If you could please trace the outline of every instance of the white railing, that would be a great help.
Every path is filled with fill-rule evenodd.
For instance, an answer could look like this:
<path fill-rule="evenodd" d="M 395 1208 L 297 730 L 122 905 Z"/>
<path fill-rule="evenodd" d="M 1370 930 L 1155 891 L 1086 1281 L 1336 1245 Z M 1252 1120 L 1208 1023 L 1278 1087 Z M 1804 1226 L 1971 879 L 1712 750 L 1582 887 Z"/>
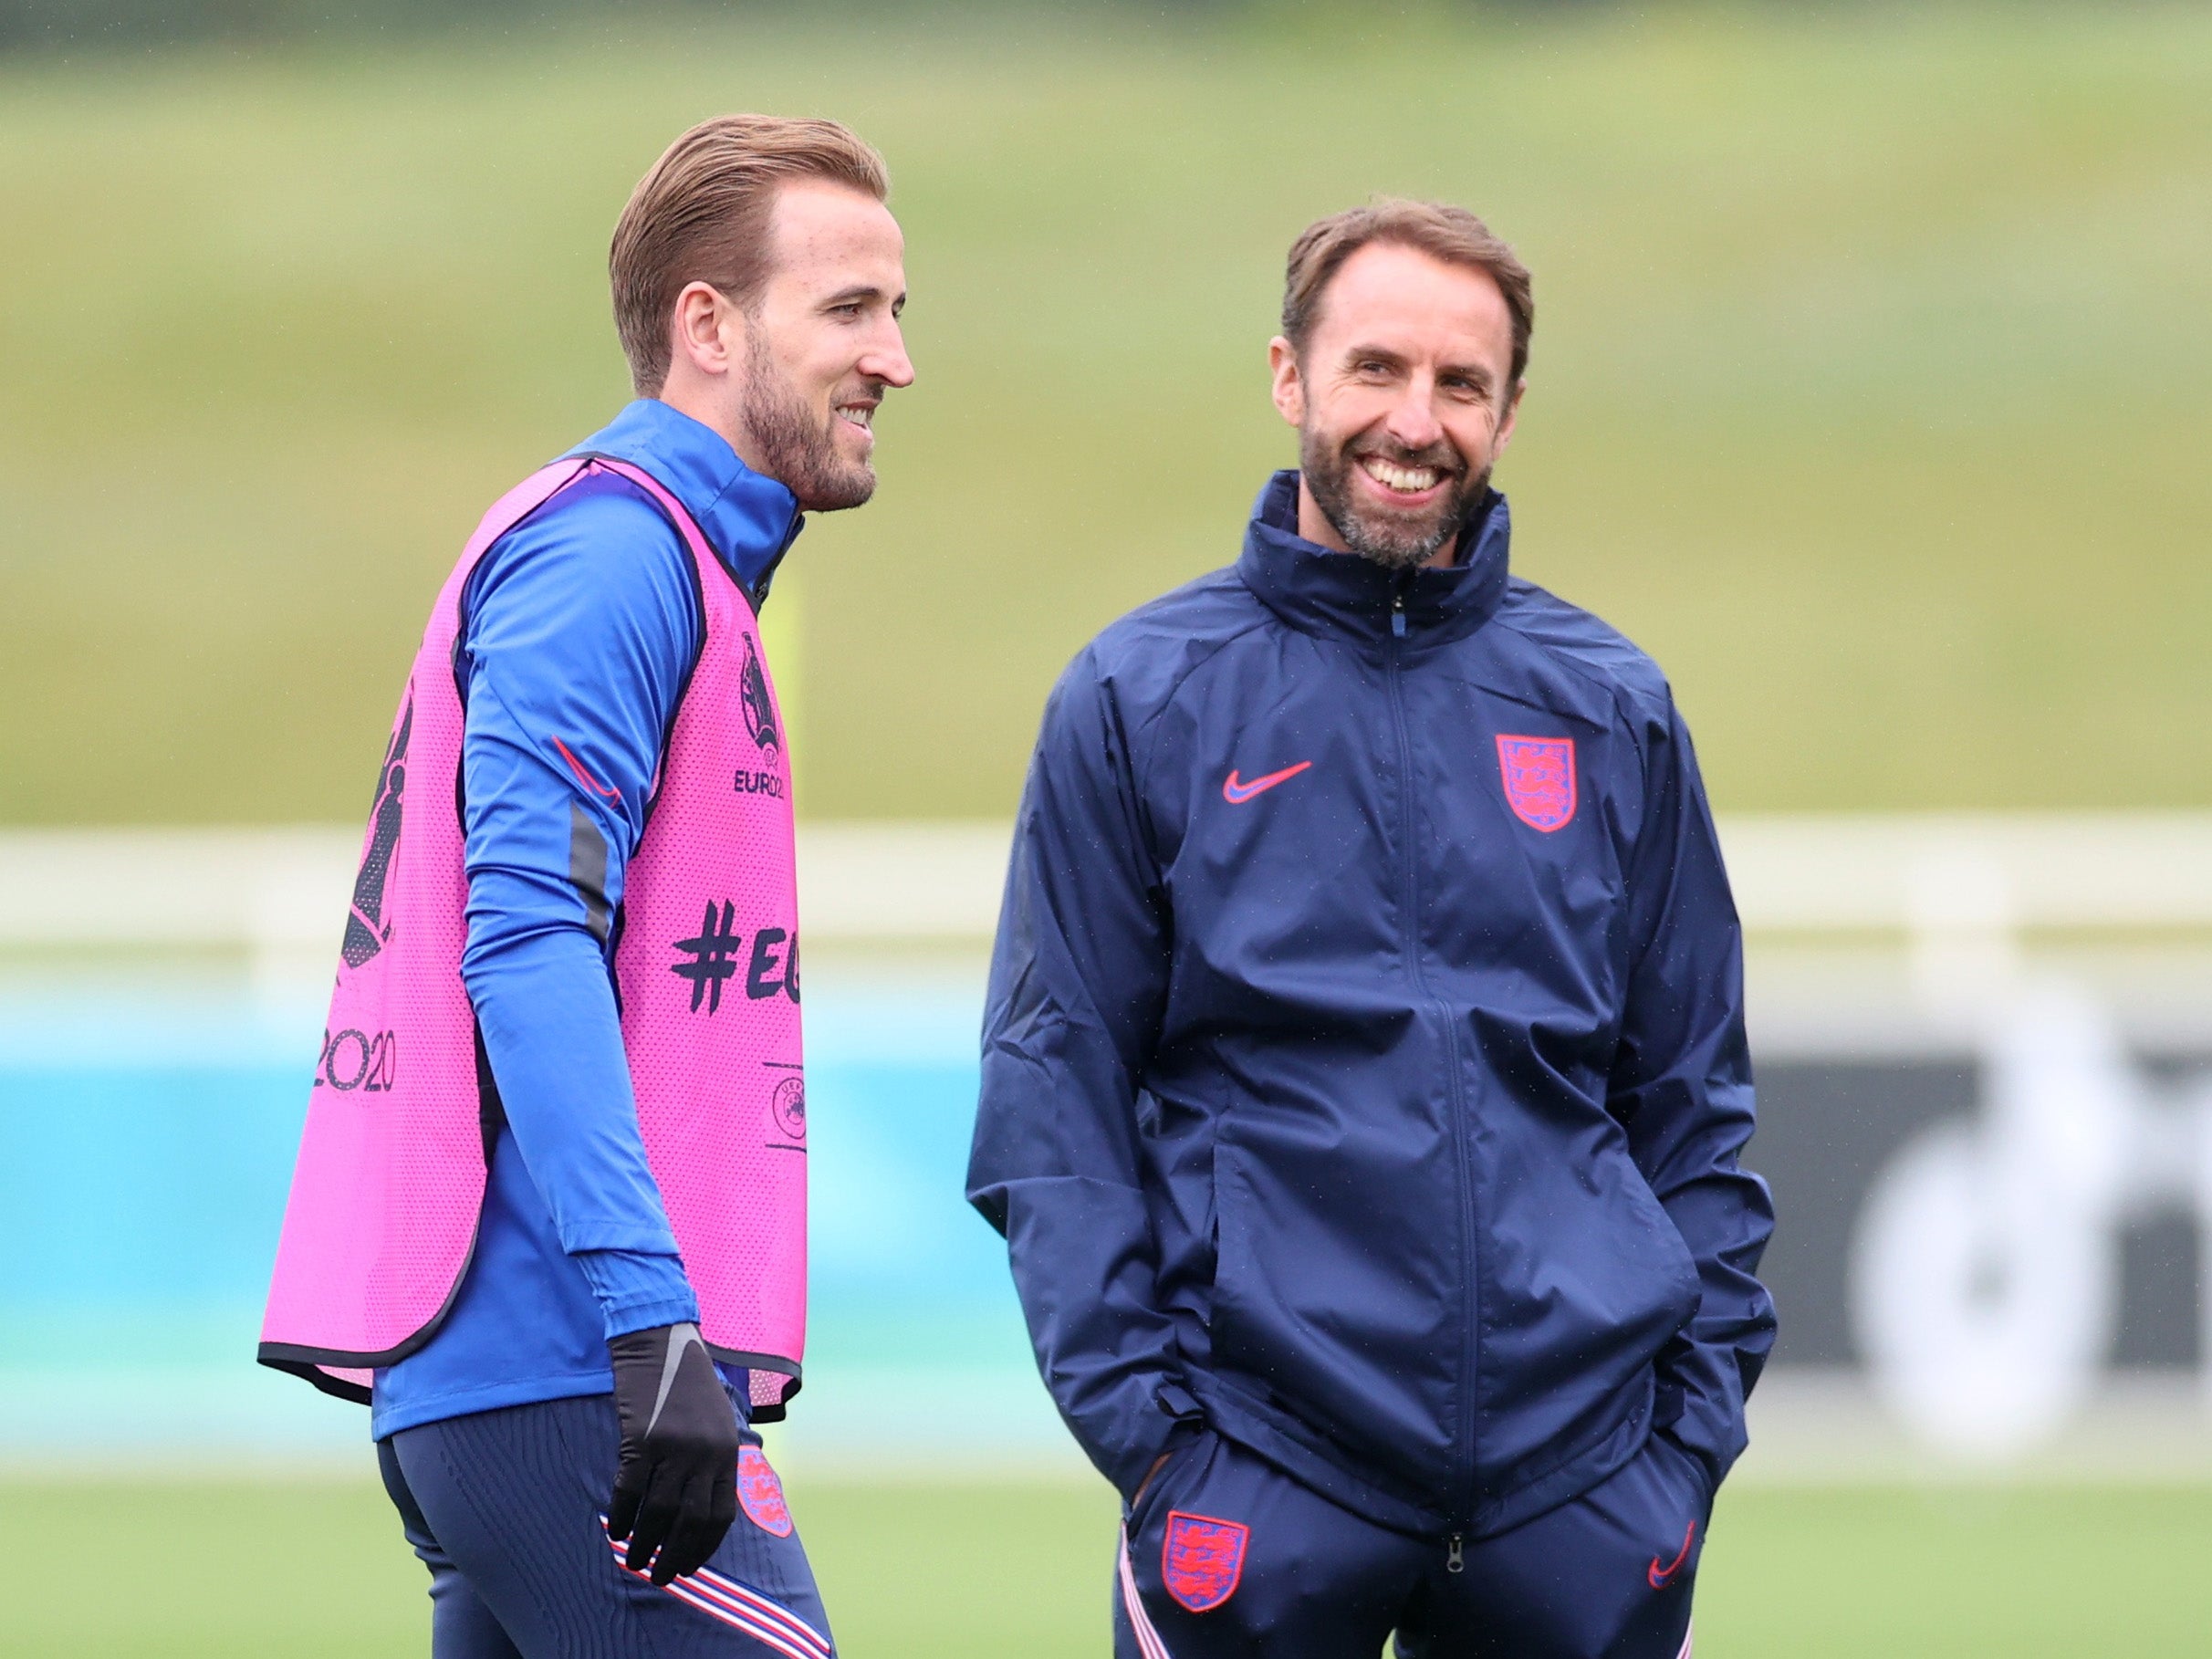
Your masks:
<path fill-rule="evenodd" d="M 159 946 L 242 955 L 257 982 L 273 987 L 329 976 L 362 848 L 360 829 L 305 826 L 265 829 L 190 830 L 117 829 L 0 831 L 0 952 Z M 819 942 L 871 939 L 954 941 L 986 937 L 995 923 L 1009 833 L 996 824 L 928 823 L 809 825 L 800 832 L 801 911 L 809 937 Z"/>
<path fill-rule="evenodd" d="M 1722 836 L 1743 921 L 1755 933 L 1895 932 L 1911 936 L 2040 928 L 2212 928 L 2212 811 L 2100 814 L 1742 816 L 1723 819 Z M 290 954 L 336 941 L 359 858 L 361 831 L 350 828 L 0 830 L 0 948 L 158 944 Z M 809 935 L 821 940 L 986 939 L 996 923 L 1010 831 L 1000 822 L 817 822 L 799 830 L 801 910 Z"/>

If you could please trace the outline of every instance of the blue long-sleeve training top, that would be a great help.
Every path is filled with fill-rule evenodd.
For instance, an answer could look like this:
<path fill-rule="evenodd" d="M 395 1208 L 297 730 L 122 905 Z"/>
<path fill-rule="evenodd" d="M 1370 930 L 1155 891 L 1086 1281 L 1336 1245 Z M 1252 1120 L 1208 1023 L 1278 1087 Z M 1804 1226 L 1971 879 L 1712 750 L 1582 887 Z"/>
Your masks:
<path fill-rule="evenodd" d="M 464 589 L 460 666 L 466 705 L 463 768 L 469 898 L 463 971 L 506 1119 L 495 1143 L 475 1250 L 446 1320 L 424 1349 L 375 1375 L 371 1433 L 378 1437 L 448 1416 L 611 1390 L 607 1338 L 699 1316 L 641 1138 L 610 975 L 607 930 L 644 825 L 645 802 L 703 629 L 688 556 L 672 522 L 642 489 L 617 476 L 595 476 L 571 487 L 488 549 Z M 573 453 L 610 455 L 645 468 L 682 502 L 757 606 L 800 521 L 791 491 L 746 467 L 718 433 L 657 401 L 638 400 Z"/>

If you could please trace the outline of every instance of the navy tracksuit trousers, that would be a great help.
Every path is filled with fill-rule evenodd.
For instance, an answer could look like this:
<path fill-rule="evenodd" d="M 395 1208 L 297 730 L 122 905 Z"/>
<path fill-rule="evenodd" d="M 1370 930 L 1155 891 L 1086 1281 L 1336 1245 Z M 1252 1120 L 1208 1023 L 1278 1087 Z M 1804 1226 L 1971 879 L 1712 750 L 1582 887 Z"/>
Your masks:
<path fill-rule="evenodd" d="M 1115 1659 L 1372 1659 L 1394 1633 L 1400 1659 L 1677 1659 L 1688 1654 L 1692 1587 L 1711 1506 L 1703 1465 L 1660 1434 L 1629 1464 L 1581 1497 L 1499 1535 L 1459 1543 L 1393 1532 L 1345 1510 L 1209 1431 L 1170 1456 L 1125 1518 L 1115 1598 Z"/>
<path fill-rule="evenodd" d="M 827 1621 L 808 1560 L 775 1480 L 749 1428 L 739 1473 L 740 1513 L 707 1567 L 663 1589 L 627 1570 L 602 1526 L 614 1474 L 620 1435 L 611 1395 L 553 1401 L 470 1414 L 403 1430 L 379 1444 L 380 1466 L 410 1543 L 430 1570 L 434 1659 L 834 1659 Z"/>

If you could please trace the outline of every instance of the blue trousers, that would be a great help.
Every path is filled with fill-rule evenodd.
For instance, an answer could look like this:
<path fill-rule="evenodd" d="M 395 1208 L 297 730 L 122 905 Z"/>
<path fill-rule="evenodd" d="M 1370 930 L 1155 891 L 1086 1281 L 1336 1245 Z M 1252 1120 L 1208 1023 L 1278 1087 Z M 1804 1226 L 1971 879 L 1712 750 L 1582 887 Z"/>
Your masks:
<path fill-rule="evenodd" d="M 1500 1535 L 1459 1542 L 1401 1534 L 1369 1522 L 1305 1487 L 1251 1454 L 1207 1431 L 1171 1456 L 1125 1518 L 1115 1596 L 1115 1659 L 1372 1659 L 1394 1634 L 1399 1659 L 1682 1659 L 1688 1654 L 1692 1588 L 1711 1505 L 1704 1466 L 1660 1434 L 1635 1459 L 1583 1496 Z"/>
<path fill-rule="evenodd" d="M 748 1429 L 738 1476 L 742 1511 L 707 1567 L 663 1589 L 627 1570 L 602 1526 L 615 1472 L 619 1435 L 611 1395 L 554 1401 L 461 1416 L 402 1431 L 379 1444 L 380 1468 L 410 1543 L 431 1571 L 433 1659 L 833 1659 L 833 1645 L 809 1563 L 755 1436 Z"/>

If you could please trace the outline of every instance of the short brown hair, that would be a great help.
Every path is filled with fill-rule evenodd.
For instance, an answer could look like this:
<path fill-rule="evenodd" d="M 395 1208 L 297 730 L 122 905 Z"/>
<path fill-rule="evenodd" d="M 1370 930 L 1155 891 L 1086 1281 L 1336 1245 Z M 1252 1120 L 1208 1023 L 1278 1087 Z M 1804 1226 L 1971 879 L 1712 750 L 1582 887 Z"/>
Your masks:
<path fill-rule="evenodd" d="M 1381 196 L 1369 205 L 1351 209 L 1313 223 L 1294 242 L 1289 255 L 1281 324 L 1283 336 L 1301 353 L 1319 318 L 1320 302 L 1330 281 L 1351 256 L 1368 245 L 1381 243 L 1409 247 L 1443 263 L 1483 271 L 1497 285 L 1511 318 L 1513 345 L 1511 372 L 1504 395 L 1519 383 L 1526 369 L 1533 324 L 1532 276 L 1510 247 L 1472 212 L 1451 204 Z"/>
<path fill-rule="evenodd" d="M 836 121 L 739 113 L 715 118 L 691 128 L 673 143 L 638 183 L 617 223 L 610 252 L 610 273 L 616 328 L 639 395 L 654 395 L 664 382 L 670 361 L 670 324 L 674 299 L 690 281 L 705 281 L 742 306 L 755 298 L 769 273 L 769 224 L 777 193 L 786 183 L 803 179 L 825 180 L 884 201 L 890 182 L 881 155 Z"/>

